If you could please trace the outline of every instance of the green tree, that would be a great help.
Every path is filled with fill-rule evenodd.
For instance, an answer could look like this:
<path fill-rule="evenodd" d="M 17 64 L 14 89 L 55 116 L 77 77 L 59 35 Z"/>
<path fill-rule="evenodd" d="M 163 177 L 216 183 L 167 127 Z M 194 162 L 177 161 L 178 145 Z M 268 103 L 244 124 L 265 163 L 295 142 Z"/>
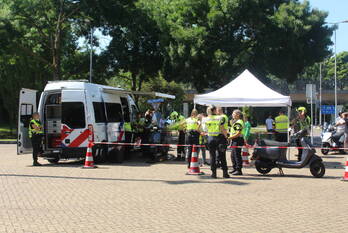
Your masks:
<path fill-rule="evenodd" d="M 165 48 L 163 73 L 167 79 L 193 83 L 199 89 L 209 86 L 215 86 L 227 82 L 236 74 L 247 68 L 263 76 L 270 74 L 289 81 L 294 81 L 307 65 L 309 66 L 321 60 L 329 54 L 330 37 L 333 30 L 324 24 L 327 13 L 311 8 L 307 1 L 301 2 L 294 0 L 270 0 L 266 1 L 252 0 L 198 0 L 194 1 L 176 0 L 169 1 L 163 0 L 148 1 L 144 0 L 139 0 L 138 6 L 147 11 L 157 24 L 161 31 L 160 43 Z"/>
<path fill-rule="evenodd" d="M 347 88 L 348 84 L 348 52 L 346 51 L 337 54 L 337 82 L 338 88 L 342 90 Z M 326 69 L 324 80 L 333 83 L 335 72 L 335 58 L 334 56 L 329 59 L 327 63 L 324 63 L 325 71 Z"/>

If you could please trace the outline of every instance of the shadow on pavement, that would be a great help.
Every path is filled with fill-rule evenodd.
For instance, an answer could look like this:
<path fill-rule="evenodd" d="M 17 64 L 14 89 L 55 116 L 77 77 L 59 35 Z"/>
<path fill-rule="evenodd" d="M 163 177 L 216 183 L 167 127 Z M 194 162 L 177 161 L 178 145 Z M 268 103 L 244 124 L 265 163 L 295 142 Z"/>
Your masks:
<path fill-rule="evenodd" d="M 270 178 L 265 176 L 257 177 L 250 177 L 251 175 L 246 174 L 243 176 L 234 176 L 230 175 L 230 178 L 225 179 L 227 180 L 273 180 Z M 205 180 L 203 179 L 207 179 L 211 180 L 210 173 L 209 176 L 205 175 L 201 176 L 199 176 L 199 178 Z M 219 176 L 218 178 L 220 178 Z"/>
<path fill-rule="evenodd" d="M 159 182 L 167 184 L 175 185 L 186 184 L 193 184 L 197 183 L 208 184 L 221 184 L 242 185 L 246 185 L 249 183 L 244 182 L 225 179 L 224 180 L 220 179 L 214 180 L 211 179 L 211 182 L 206 182 L 198 180 L 177 180 L 179 181 L 172 180 L 150 179 L 131 179 L 113 178 L 91 177 L 82 177 L 64 176 L 60 176 L 38 175 L 16 174 L 0 174 L 0 177 L 20 177 L 41 178 L 63 179 L 87 180 L 100 181 L 107 181 L 140 182 Z M 218 181 L 216 182 L 213 181 Z"/>
<path fill-rule="evenodd" d="M 324 161 L 325 168 L 328 169 L 342 169 L 343 172 L 344 169 L 344 165 L 342 163 L 338 162 L 334 162 Z"/>
<path fill-rule="evenodd" d="M 324 177 L 320 178 L 316 178 L 311 175 L 310 173 L 307 175 L 302 175 L 286 174 L 286 171 L 284 171 L 284 176 L 282 176 L 278 174 L 270 174 L 264 175 L 260 174 L 252 175 L 252 174 L 248 176 L 262 177 L 266 177 L 281 178 L 303 178 L 318 179 L 340 179 L 343 177 L 339 176 L 328 176 L 324 175 Z"/>

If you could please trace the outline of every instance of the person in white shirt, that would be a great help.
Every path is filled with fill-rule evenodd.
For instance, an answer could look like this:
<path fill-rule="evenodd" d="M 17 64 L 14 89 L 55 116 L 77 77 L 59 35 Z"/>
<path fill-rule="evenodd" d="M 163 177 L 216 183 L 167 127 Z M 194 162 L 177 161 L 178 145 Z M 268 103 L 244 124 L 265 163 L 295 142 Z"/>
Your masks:
<path fill-rule="evenodd" d="M 266 120 L 266 122 L 265 120 L 267 132 L 273 132 L 274 130 L 274 119 L 273 121 L 271 114 Z"/>
<path fill-rule="evenodd" d="M 336 131 L 333 136 L 332 136 L 335 143 L 338 144 L 341 137 L 345 133 L 346 129 L 346 122 L 344 118 L 343 117 L 343 112 L 340 112 L 338 118 L 336 118 L 336 122 L 335 127 L 336 125 Z"/>
<path fill-rule="evenodd" d="M 271 115 L 268 115 L 270 116 L 266 119 L 265 124 L 266 122 L 266 129 L 268 133 L 269 133 L 273 133 L 274 131 L 274 120 L 273 120 Z M 269 139 L 271 139 L 272 135 L 270 134 L 268 136 Z"/>

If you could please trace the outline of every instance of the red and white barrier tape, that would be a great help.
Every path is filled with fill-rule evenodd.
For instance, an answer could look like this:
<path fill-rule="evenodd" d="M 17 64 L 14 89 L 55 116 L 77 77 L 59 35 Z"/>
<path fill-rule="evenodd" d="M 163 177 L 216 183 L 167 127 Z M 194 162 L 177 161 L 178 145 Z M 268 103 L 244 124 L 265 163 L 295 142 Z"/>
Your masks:
<path fill-rule="evenodd" d="M 175 147 L 190 147 L 194 145 L 178 144 L 143 144 L 133 143 L 113 142 L 93 142 L 94 145 L 98 145 L 96 144 L 103 145 L 111 145 L 130 146 L 152 146 Z M 285 146 L 253 146 L 250 145 L 246 146 L 230 146 L 226 147 L 229 149 L 236 148 L 245 148 L 245 147 L 249 149 L 271 148 L 286 149 L 290 148 L 291 149 L 308 149 L 308 147 Z M 314 149 L 330 149 L 332 148 L 324 147 L 311 147 Z M 334 148 L 332 149 L 339 150 L 348 150 L 348 148 Z M 195 145 L 195 147 L 201 147 L 199 148 L 206 147 L 205 145 L 204 145 Z"/>

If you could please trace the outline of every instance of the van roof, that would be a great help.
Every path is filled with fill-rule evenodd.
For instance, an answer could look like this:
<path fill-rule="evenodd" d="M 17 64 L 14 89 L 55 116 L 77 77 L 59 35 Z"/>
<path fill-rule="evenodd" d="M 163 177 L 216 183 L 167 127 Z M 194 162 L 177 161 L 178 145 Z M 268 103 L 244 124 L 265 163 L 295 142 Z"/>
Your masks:
<path fill-rule="evenodd" d="M 123 90 L 125 89 L 115 87 L 97 84 L 87 82 L 86 80 L 66 80 L 62 81 L 49 81 L 47 85 L 45 86 L 44 91 L 49 91 L 65 89 L 82 89 L 82 90 L 86 89 L 97 90 L 95 89 L 105 88 L 117 90 Z"/>

